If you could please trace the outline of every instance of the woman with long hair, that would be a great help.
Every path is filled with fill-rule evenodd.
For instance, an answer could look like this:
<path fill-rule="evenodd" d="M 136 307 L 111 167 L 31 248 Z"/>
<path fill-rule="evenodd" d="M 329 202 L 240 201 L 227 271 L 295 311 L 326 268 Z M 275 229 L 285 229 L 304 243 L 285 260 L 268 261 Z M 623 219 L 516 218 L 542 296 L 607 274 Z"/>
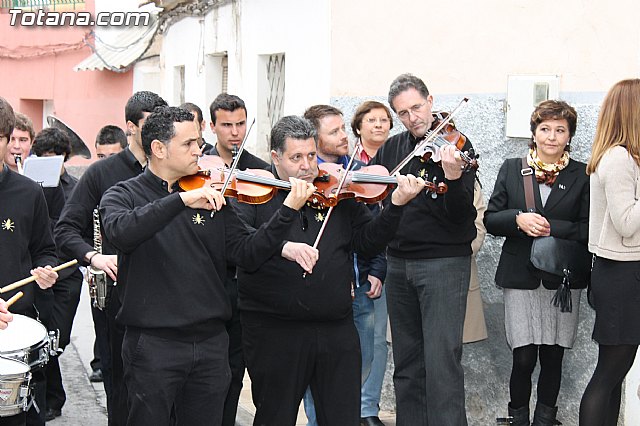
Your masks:
<path fill-rule="evenodd" d="M 620 405 L 622 383 L 634 361 L 640 339 L 640 310 L 638 306 L 640 293 L 640 79 L 630 79 L 618 82 L 608 92 L 601 107 L 587 172 L 590 176 L 591 200 L 589 227 L 589 250 L 595 254 L 591 283 L 592 302 L 596 312 L 596 316 L 592 338 L 600 345 L 597 366 L 582 398 L 579 417 L 581 426 L 617 426 Z"/>

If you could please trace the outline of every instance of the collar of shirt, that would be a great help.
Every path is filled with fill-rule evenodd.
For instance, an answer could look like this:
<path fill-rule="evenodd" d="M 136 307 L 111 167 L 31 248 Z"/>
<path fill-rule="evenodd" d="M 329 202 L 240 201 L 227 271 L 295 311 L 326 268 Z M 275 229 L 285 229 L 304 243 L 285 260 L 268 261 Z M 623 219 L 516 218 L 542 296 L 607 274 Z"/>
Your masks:
<path fill-rule="evenodd" d="M 156 175 L 148 168 L 146 168 L 143 173 L 146 179 L 150 181 L 154 185 L 155 185 L 157 189 L 163 191 L 164 193 L 169 194 L 168 187 L 168 183 L 164 180 Z M 179 192 L 180 190 L 179 184 L 177 181 L 172 185 L 171 192 Z"/>
<path fill-rule="evenodd" d="M 347 155 L 343 155 L 345 156 L 340 156 L 336 162 L 336 164 L 340 164 L 346 169 L 349 163 L 350 159 L 351 158 Z M 320 164 L 326 162 L 326 160 L 322 159 L 318 154 L 317 159 L 318 164 Z"/>
<path fill-rule="evenodd" d="M 5 179 L 8 175 L 10 171 L 7 165 L 3 163 L 2 169 L 0 171 L 0 184 L 4 182 Z"/>
<path fill-rule="evenodd" d="M 130 151 L 129 146 L 122 151 L 122 155 L 124 158 L 127 165 L 133 169 L 131 170 L 144 170 L 145 168 L 137 159 L 134 154 Z"/>

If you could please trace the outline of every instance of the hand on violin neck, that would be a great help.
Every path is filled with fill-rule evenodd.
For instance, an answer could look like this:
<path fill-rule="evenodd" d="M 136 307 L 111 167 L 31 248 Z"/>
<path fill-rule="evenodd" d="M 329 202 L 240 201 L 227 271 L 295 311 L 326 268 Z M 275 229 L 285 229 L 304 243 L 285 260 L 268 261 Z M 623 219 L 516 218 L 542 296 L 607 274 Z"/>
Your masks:
<path fill-rule="evenodd" d="M 298 263 L 307 273 L 311 274 L 313 269 L 319 258 L 319 251 L 305 243 L 293 242 L 288 241 L 284 244 L 281 255 L 286 259 Z"/>
<path fill-rule="evenodd" d="M 226 203 L 226 201 L 220 192 L 208 186 L 204 186 L 200 188 L 180 193 L 180 196 L 185 206 L 194 209 L 202 209 L 219 211 Z"/>
<path fill-rule="evenodd" d="M 416 197 L 425 187 L 425 181 L 421 178 L 417 178 L 412 175 L 398 175 L 397 180 L 398 184 L 397 188 L 393 191 L 391 200 L 394 205 L 398 206 L 402 206 L 406 204 Z"/>
<path fill-rule="evenodd" d="M 291 177 L 290 178 L 291 190 L 285 199 L 283 203 L 286 206 L 294 210 L 298 210 L 304 206 L 308 199 L 315 191 L 315 186 L 307 181 Z"/>
<path fill-rule="evenodd" d="M 442 147 L 440 151 L 441 160 L 441 164 L 445 174 L 446 179 L 451 180 L 456 180 L 461 177 L 465 167 L 466 163 L 462 159 L 459 152 L 455 147 L 451 145 L 447 145 Z"/>

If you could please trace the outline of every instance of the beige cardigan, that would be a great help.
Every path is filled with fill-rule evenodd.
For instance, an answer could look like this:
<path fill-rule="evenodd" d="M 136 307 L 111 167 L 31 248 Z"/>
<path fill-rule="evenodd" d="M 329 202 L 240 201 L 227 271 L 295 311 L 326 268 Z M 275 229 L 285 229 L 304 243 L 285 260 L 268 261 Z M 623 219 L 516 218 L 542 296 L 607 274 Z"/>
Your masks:
<path fill-rule="evenodd" d="M 621 261 L 635 261 L 640 260 L 640 169 L 624 147 L 619 146 L 609 149 L 602 158 L 595 172 L 590 177 L 589 250 L 598 256 L 609 259 Z"/>

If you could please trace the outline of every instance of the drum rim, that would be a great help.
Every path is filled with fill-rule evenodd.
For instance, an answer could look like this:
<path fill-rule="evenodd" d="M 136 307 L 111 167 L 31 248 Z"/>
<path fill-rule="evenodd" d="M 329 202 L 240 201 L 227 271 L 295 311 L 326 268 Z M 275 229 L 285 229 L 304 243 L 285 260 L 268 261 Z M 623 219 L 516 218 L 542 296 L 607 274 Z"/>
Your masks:
<path fill-rule="evenodd" d="M 20 347 L 14 345 L 7 348 L 3 348 L 2 335 L 3 331 L 0 331 L 0 356 L 8 354 L 16 354 L 22 351 L 28 350 L 28 352 L 33 352 L 33 350 L 43 347 L 48 340 L 48 330 L 43 324 L 36 320 L 27 316 L 19 314 L 13 314 L 14 319 L 13 319 L 12 323 L 17 324 L 29 324 L 29 326 L 37 325 L 36 327 L 42 336 L 40 336 L 38 340 L 28 346 Z M 5 344 L 9 346 L 10 341 Z"/>

